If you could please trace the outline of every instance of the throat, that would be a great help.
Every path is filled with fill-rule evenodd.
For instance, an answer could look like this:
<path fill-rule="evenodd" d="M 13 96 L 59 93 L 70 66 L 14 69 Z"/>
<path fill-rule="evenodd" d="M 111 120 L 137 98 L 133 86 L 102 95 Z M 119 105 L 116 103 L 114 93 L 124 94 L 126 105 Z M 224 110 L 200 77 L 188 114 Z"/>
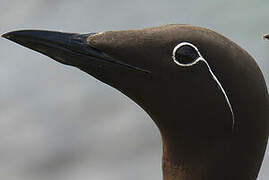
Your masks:
<path fill-rule="evenodd" d="M 205 158 L 204 160 L 202 156 L 198 159 L 186 159 L 191 156 L 187 154 L 185 157 L 180 158 L 181 160 L 177 159 L 179 155 L 173 155 L 173 153 L 167 152 L 167 148 L 166 150 L 164 146 L 164 150 L 162 161 L 163 176 L 163 180 L 211 180 L 207 178 L 210 173 L 208 168 L 209 164 Z"/>
<path fill-rule="evenodd" d="M 178 139 L 176 143 L 175 139 L 171 141 L 163 138 L 163 155 L 162 162 L 163 176 L 163 180 L 236 180 L 256 180 L 259 169 L 259 162 L 256 157 L 250 157 L 240 148 L 239 150 L 238 143 L 230 141 L 231 140 L 223 141 L 220 143 L 214 140 L 214 138 L 210 139 L 210 141 L 203 141 L 197 137 L 196 143 L 190 141 L 190 139 Z"/>
<path fill-rule="evenodd" d="M 162 166 L 163 170 L 163 180 L 200 180 L 204 179 L 202 178 L 203 176 L 202 169 L 195 169 L 190 167 L 183 164 L 175 164 L 167 159 L 163 158 L 163 162 Z M 204 168 L 203 166 L 202 168 Z"/>
<path fill-rule="evenodd" d="M 221 168 L 226 167 L 226 156 L 230 154 L 229 145 L 225 143 L 218 143 L 220 139 L 205 133 L 194 133 L 196 132 L 193 127 L 192 131 L 177 130 L 169 129 L 169 131 L 161 131 L 162 136 L 163 152 L 162 162 L 163 174 L 163 180 L 223 180 L 217 176 L 223 173 Z M 223 163 L 223 167 L 220 166 L 220 163 Z"/>

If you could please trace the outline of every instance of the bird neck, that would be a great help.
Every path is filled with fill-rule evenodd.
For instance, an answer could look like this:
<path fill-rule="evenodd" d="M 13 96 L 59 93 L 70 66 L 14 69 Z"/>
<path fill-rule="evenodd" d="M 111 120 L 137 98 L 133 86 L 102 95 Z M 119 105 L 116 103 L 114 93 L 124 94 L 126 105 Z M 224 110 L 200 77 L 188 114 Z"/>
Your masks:
<path fill-rule="evenodd" d="M 256 180 L 265 150 L 267 139 L 267 134 L 263 132 L 253 131 L 251 126 L 244 126 L 236 129 L 232 129 L 230 124 L 231 120 L 229 110 L 219 114 L 220 111 L 216 110 L 217 113 L 212 113 L 212 107 L 210 110 L 204 103 L 200 104 L 195 104 L 197 107 L 186 107 L 189 103 L 183 99 L 180 100 L 185 106 L 180 106 L 183 110 L 178 110 L 177 102 L 169 99 L 169 103 L 175 103 L 164 109 L 163 105 L 146 103 L 142 101 L 137 104 L 142 104 L 142 106 L 151 117 L 159 129 L 162 138 L 163 150 L 162 169 L 163 167 L 163 180 L 251 180 Z M 238 113 L 238 119 L 246 119 L 246 117 Z M 164 97 L 161 102 L 167 102 Z"/>
<path fill-rule="evenodd" d="M 202 167 L 202 165 L 200 170 L 198 167 L 193 167 L 187 166 L 182 163 L 175 163 L 168 158 L 164 154 L 162 163 L 163 175 L 163 180 L 202 180 L 203 174 L 201 169 L 205 167 Z"/>
<path fill-rule="evenodd" d="M 220 144 L 213 138 L 208 141 L 203 140 L 196 136 L 197 139 L 188 138 L 180 139 L 179 137 L 173 138 L 162 135 L 163 145 L 163 155 L 162 160 L 163 180 L 235 180 L 233 179 L 242 180 L 256 180 L 259 169 L 260 159 L 254 155 L 249 157 L 247 152 L 242 151 L 241 147 L 247 148 L 247 142 L 242 141 L 240 145 L 237 140 L 234 141 L 228 138 L 226 140 L 222 140 Z M 237 139 L 236 137 L 231 138 Z"/>
<path fill-rule="evenodd" d="M 167 134 L 161 132 L 162 136 L 163 148 L 162 166 L 163 172 L 163 180 L 235 180 L 233 179 L 242 180 L 256 180 L 259 169 L 259 164 L 260 160 L 255 153 L 249 157 L 249 152 L 241 151 L 247 148 L 249 141 L 245 141 L 240 138 L 235 136 L 217 137 L 206 138 L 202 135 L 198 136 L 191 136 L 191 134 L 180 135 L 178 136 L 174 134 L 166 133 Z"/>
<path fill-rule="evenodd" d="M 205 151 L 204 151 L 200 148 L 195 147 L 189 148 L 190 146 L 186 144 L 185 146 L 180 146 L 175 144 L 171 144 L 171 141 L 167 140 L 163 141 L 163 153 L 162 162 L 163 176 L 163 180 L 201 180 L 205 179 L 205 177 L 207 177 L 210 172 L 210 167 L 212 163 L 209 157 L 206 157 Z M 208 180 L 212 180 L 207 178 L 206 179 Z"/>

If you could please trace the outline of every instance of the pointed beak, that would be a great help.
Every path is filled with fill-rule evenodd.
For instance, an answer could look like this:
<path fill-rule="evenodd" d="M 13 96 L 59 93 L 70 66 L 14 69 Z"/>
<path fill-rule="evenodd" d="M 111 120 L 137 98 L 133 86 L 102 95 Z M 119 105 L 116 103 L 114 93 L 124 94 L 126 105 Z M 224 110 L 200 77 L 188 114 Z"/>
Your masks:
<path fill-rule="evenodd" d="M 4 34 L 1 36 L 3 37 L 24 46 L 48 56 L 57 61 L 64 64 L 73 66 L 77 67 L 81 69 L 85 69 L 85 67 L 94 66 L 99 66 L 111 64 L 132 70 L 144 72 L 149 74 L 149 71 L 136 67 L 113 58 L 101 51 L 97 49 L 92 47 L 88 44 L 87 39 L 91 36 L 95 35 L 95 33 L 83 34 L 68 33 L 48 31 L 38 30 L 22 30 L 20 31 L 15 31 Z"/>

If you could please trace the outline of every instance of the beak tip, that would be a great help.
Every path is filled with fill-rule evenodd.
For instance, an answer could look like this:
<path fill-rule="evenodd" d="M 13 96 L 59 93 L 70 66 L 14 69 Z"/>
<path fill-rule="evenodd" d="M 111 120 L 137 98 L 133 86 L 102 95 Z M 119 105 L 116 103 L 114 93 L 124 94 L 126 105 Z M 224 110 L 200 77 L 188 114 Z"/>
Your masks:
<path fill-rule="evenodd" d="M 9 33 L 5 33 L 0 36 L 4 38 L 6 39 L 9 39 L 9 41 L 12 37 L 11 33 L 13 32 L 7 32 Z"/>
<path fill-rule="evenodd" d="M 8 39 L 9 37 L 8 33 L 4 33 L 6 34 L 2 34 L 1 37 Z"/>

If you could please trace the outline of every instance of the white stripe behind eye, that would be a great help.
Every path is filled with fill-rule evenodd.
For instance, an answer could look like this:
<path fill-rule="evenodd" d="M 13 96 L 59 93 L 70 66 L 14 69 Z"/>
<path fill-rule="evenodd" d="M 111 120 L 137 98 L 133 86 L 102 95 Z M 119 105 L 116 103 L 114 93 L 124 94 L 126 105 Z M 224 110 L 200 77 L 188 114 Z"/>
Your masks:
<path fill-rule="evenodd" d="M 228 105 L 231 112 L 232 118 L 232 130 L 234 130 L 235 119 L 233 109 L 229 99 L 225 91 L 220 82 L 215 75 L 211 69 L 209 65 L 205 59 L 201 57 L 198 58 L 198 59 L 206 64 L 210 73 L 217 84 L 221 90 L 223 94 Z"/>
<path fill-rule="evenodd" d="M 176 64 L 181 66 L 186 67 L 194 65 L 199 61 L 201 61 L 205 63 L 208 68 L 209 71 L 214 80 L 215 81 L 222 92 L 227 103 L 229 107 L 232 117 L 232 131 L 234 130 L 235 120 L 234 112 L 232 106 L 228 97 L 223 87 L 220 82 L 215 75 L 212 70 L 208 63 L 202 56 L 199 51 L 197 47 L 190 43 L 186 42 L 183 42 L 179 44 L 174 48 L 172 56 L 173 59 Z M 194 62 L 187 64 L 183 64 L 179 62 L 176 58 L 175 54 L 176 54 L 177 49 L 183 46 L 186 45 L 193 47 L 197 52 L 199 56 Z"/>

